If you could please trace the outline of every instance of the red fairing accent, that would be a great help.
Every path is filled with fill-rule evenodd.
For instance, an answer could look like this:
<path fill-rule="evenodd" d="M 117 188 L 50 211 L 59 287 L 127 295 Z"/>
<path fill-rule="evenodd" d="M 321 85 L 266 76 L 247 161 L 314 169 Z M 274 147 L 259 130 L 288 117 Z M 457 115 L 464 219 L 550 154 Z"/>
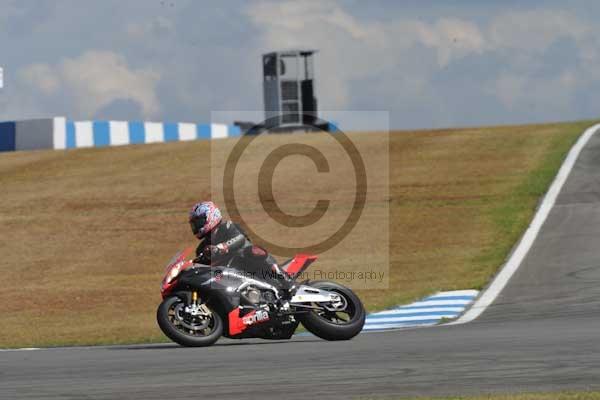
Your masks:
<path fill-rule="evenodd" d="M 185 259 L 193 252 L 193 248 L 189 247 L 183 250 L 176 260 L 173 261 L 167 268 L 165 274 L 165 278 L 170 273 L 171 269 L 175 267 L 178 263 L 183 263 L 179 273 L 187 269 L 193 265 L 193 261 Z M 165 284 L 163 278 L 163 283 L 161 287 L 161 294 L 163 299 L 169 295 L 177 283 L 177 277 L 170 282 L 171 283 Z"/>
<path fill-rule="evenodd" d="M 178 259 L 178 261 L 180 261 L 184 260 L 194 252 L 194 248 L 192 247 L 188 247 L 184 249 Z"/>
<path fill-rule="evenodd" d="M 293 276 L 297 274 L 301 271 L 303 267 L 308 266 L 318 258 L 317 256 L 305 254 L 297 254 L 288 266 L 285 271 L 288 275 Z"/>
<path fill-rule="evenodd" d="M 235 308 L 228 314 L 229 330 L 229 334 L 232 336 L 237 335 L 243 332 L 247 327 L 243 322 L 242 317 L 241 319 L 239 315 L 240 311 L 239 308 Z"/>
<path fill-rule="evenodd" d="M 175 279 L 169 284 L 163 284 L 163 286 L 161 288 L 161 295 L 163 299 L 170 295 L 171 292 L 175 286 L 177 282 L 177 279 Z"/>
<path fill-rule="evenodd" d="M 241 333 L 249 326 L 265 322 L 270 320 L 268 312 L 264 310 L 252 311 L 242 317 L 239 316 L 240 308 L 236 308 L 228 314 L 229 326 L 229 333 L 232 337 Z"/>
<path fill-rule="evenodd" d="M 163 299 L 167 297 L 171 292 L 178 282 L 178 278 L 174 278 L 169 284 L 163 283 L 163 284 L 161 288 L 161 294 Z M 187 269 L 193 265 L 193 263 L 190 259 L 186 261 L 179 261 L 184 263 L 180 270 L 179 274 Z M 170 269 L 167 271 L 167 275 L 169 273 Z M 173 264 L 174 267 L 177 264 Z"/>

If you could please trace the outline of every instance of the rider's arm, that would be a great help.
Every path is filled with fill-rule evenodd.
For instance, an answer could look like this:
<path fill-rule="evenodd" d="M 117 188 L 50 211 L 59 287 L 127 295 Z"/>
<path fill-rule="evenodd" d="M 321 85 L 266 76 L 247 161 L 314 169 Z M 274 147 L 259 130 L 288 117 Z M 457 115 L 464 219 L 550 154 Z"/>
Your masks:
<path fill-rule="evenodd" d="M 225 251 L 225 253 L 238 250 L 238 249 L 242 248 L 246 241 L 246 237 L 242 234 L 240 234 L 216 246 L 218 247 L 222 247 Z"/>
<path fill-rule="evenodd" d="M 226 232 L 226 240 L 222 242 L 217 245 L 220 249 L 223 254 L 241 249 L 247 242 L 247 238 L 237 225 L 229 221 L 225 224 Z"/>
<path fill-rule="evenodd" d="M 226 239 L 215 245 L 211 247 L 211 253 L 214 255 L 224 255 L 231 252 L 236 251 L 240 249 L 246 245 L 248 240 L 244 233 L 233 223 L 229 220 L 224 227 L 226 230 L 224 236 Z"/>
<path fill-rule="evenodd" d="M 195 252 L 196 253 L 196 257 L 199 257 L 203 251 L 206 246 L 204 242 L 203 241 L 198 244 L 198 245 Z"/>
<path fill-rule="evenodd" d="M 206 245 L 203 240 L 197 247 L 196 250 L 196 256 L 193 261 L 194 263 L 205 264 L 210 264 L 210 254 L 205 252 L 206 246 Z"/>

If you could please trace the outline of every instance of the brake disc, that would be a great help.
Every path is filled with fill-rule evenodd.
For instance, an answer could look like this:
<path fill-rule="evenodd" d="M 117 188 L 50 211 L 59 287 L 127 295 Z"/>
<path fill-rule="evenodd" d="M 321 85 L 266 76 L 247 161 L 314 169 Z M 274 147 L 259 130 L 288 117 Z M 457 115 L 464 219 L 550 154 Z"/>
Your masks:
<path fill-rule="evenodd" d="M 200 320 L 202 321 L 198 324 L 191 322 L 191 320 L 196 319 L 196 320 L 201 319 L 194 316 L 189 313 L 185 312 L 185 308 L 184 304 L 178 304 L 175 308 L 175 316 L 179 322 L 181 326 L 182 326 L 190 330 L 196 331 L 205 329 L 209 326 L 210 319 L 205 317 Z M 189 316 L 190 321 L 187 320 L 184 315 Z"/>

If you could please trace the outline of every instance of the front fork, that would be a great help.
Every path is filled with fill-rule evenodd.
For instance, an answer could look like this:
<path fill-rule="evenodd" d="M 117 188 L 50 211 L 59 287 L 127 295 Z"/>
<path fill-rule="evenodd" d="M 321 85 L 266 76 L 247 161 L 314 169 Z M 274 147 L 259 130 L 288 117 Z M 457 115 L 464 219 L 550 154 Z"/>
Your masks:
<path fill-rule="evenodd" d="M 199 298 L 198 293 L 197 291 L 192 291 L 190 298 L 189 296 L 190 304 L 185 307 L 185 311 L 189 313 L 194 316 L 202 315 L 206 315 L 207 313 L 206 307 L 203 305 L 199 305 L 198 302 Z"/>
<path fill-rule="evenodd" d="M 186 312 L 187 312 L 194 316 L 210 317 L 212 313 L 210 309 L 206 305 L 202 303 L 197 291 L 193 291 L 191 294 L 191 301 L 190 305 L 186 307 Z"/>

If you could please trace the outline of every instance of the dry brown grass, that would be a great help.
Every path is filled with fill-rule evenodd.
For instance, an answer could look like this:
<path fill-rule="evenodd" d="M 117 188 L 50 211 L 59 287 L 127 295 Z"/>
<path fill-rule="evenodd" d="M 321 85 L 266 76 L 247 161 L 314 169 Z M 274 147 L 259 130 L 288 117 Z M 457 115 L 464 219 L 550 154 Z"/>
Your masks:
<path fill-rule="evenodd" d="M 0 272 L 3 284 L 0 293 L 0 347 L 19 346 L 136 342 L 163 339 L 153 317 L 160 298 L 158 289 L 164 264 L 176 250 L 193 243 L 186 221 L 187 210 L 193 202 L 211 196 L 211 154 L 214 175 L 219 175 L 220 159 L 234 142 L 228 141 L 177 143 L 61 152 L 49 151 L 0 154 Z M 393 133 L 390 137 L 381 133 L 351 135 L 369 166 L 369 190 L 367 206 L 358 226 L 344 242 L 321 256 L 320 269 L 359 270 L 367 265 L 379 270 L 389 270 L 389 290 L 359 290 L 370 310 L 413 299 L 438 290 L 480 287 L 487 282 L 529 220 L 540 194 L 544 191 L 571 144 L 589 122 L 578 123 Z M 345 218 L 354 181 L 323 176 L 317 180 L 313 163 L 291 158 L 281 163 L 274 176 L 274 193 L 284 211 L 299 215 L 311 209 L 315 198 L 332 198 L 333 225 Z M 239 201 L 244 217 L 264 237 L 290 244 L 303 243 L 326 236 L 327 223 L 288 237 L 281 227 L 266 220 L 253 192 L 251 176 L 260 161 L 254 150 L 241 162 Z M 294 136 L 305 144 L 333 149 L 325 135 Z M 385 157 L 383 145 L 389 139 L 390 163 L 388 188 Z M 288 140 L 288 136 L 260 139 L 272 147 Z M 389 253 L 386 242 L 371 241 L 389 229 Z M 333 156 L 332 169 L 343 164 L 343 156 Z"/>

